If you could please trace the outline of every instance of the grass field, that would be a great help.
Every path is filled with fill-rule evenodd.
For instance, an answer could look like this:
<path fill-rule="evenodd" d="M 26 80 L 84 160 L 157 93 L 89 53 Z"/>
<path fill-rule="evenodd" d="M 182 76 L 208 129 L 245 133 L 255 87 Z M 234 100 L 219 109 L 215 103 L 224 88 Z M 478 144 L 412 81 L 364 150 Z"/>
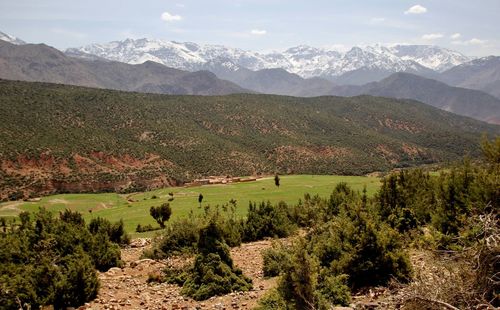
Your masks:
<path fill-rule="evenodd" d="M 47 196 L 36 202 L 8 202 L 0 204 L 0 217 L 14 217 L 22 211 L 36 211 L 40 207 L 44 207 L 53 212 L 57 212 L 67 209 L 75 210 L 83 213 L 86 220 L 99 216 L 114 221 L 123 220 L 125 224 L 125 229 L 134 236 L 143 235 L 134 233 L 137 225 L 156 224 L 149 214 L 149 207 L 159 205 L 167 201 L 170 192 L 174 193 L 174 200 L 170 202 L 173 211 L 172 218 L 187 215 L 190 211 L 197 212 L 202 212 L 198 203 L 198 196 L 200 192 L 204 197 L 202 205 L 221 205 L 227 203 L 234 198 L 237 202 L 237 214 L 244 216 L 247 211 L 249 201 L 269 201 L 273 202 L 284 201 L 288 203 L 296 203 L 306 193 L 327 197 L 338 182 L 346 182 L 356 190 L 361 191 L 366 185 L 368 195 L 373 195 L 380 186 L 379 179 L 374 177 L 342 176 L 294 175 L 281 177 L 281 185 L 278 189 L 274 184 L 273 178 L 265 178 L 254 182 L 217 185 L 209 185 L 194 187 L 175 187 L 156 190 L 148 192 L 125 195 L 112 193 L 92 194 L 66 194 Z"/>

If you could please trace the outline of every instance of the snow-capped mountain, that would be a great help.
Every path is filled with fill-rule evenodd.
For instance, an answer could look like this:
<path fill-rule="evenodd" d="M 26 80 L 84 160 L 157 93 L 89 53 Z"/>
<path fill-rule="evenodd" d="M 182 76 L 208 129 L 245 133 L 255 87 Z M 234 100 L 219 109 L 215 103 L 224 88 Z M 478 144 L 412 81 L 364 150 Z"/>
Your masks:
<path fill-rule="evenodd" d="M 67 54 L 74 57 L 83 57 L 87 58 L 97 56 L 102 58 L 134 64 L 142 63 L 146 61 L 154 61 L 174 68 L 191 71 L 212 68 L 216 65 L 223 66 L 225 70 L 237 70 L 241 67 L 255 71 L 265 69 L 280 68 L 299 75 L 304 78 L 319 77 L 334 79 L 348 73 L 361 70 L 368 71 L 390 73 L 403 71 L 408 72 L 421 73 L 426 71 L 436 71 L 441 72 L 472 59 L 457 52 L 435 46 L 419 45 L 396 45 L 390 46 L 378 45 L 358 47 L 354 47 L 346 52 L 331 49 L 310 47 L 304 45 L 291 48 L 282 52 L 262 53 L 217 45 L 201 45 L 190 42 L 181 42 L 147 39 L 127 39 L 123 41 L 116 41 L 104 44 L 95 44 L 66 50 Z"/>
<path fill-rule="evenodd" d="M 439 72 L 442 72 L 453 67 L 472 60 L 474 58 L 465 56 L 459 52 L 435 46 L 423 45 L 395 45 L 391 47 L 392 53 L 404 60 L 413 60 L 421 65 Z"/>
<path fill-rule="evenodd" d="M 2 32 L 0 32 L 0 40 L 2 40 L 13 44 L 20 45 L 26 44 L 27 43 L 20 39 Z"/>

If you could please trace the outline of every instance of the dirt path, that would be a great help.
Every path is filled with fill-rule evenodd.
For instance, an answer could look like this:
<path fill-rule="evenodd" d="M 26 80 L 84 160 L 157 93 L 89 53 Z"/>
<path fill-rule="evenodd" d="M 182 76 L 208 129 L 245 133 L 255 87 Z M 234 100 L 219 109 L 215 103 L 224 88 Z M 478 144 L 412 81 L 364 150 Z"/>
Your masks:
<path fill-rule="evenodd" d="M 271 247 L 271 241 L 257 241 L 259 242 L 248 243 L 231 250 L 231 254 L 236 266 L 242 269 L 245 275 L 253 279 L 253 291 L 232 293 L 224 296 L 216 297 L 200 302 L 184 297 L 180 293 L 181 288 L 175 285 L 167 284 L 147 284 L 148 274 L 158 273 L 169 264 L 175 264 L 182 263 L 179 258 L 162 261 L 156 261 L 148 259 L 140 259 L 143 247 L 122 249 L 122 258 L 125 262 L 125 268 L 112 268 L 107 272 L 99 274 L 101 286 L 97 299 L 78 309 L 147 309 L 151 310 L 158 309 L 162 310 L 179 309 L 251 309 L 255 307 L 258 299 L 264 295 L 268 290 L 276 285 L 276 279 L 264 279 L 262 273 L 262 262 L 261 250 Z"/>
<path fill-rule="evenodd" d="M 0 206 L 0 210 L 4 210 L 2 211 L 8 210 L 13 211 L 19 213 L 23 212 L 22 211 L 19 207 L 21 205 L 26 202 L 22 201 L 16 201 L 14 202 L 9 202 L 4 204 Z"/>

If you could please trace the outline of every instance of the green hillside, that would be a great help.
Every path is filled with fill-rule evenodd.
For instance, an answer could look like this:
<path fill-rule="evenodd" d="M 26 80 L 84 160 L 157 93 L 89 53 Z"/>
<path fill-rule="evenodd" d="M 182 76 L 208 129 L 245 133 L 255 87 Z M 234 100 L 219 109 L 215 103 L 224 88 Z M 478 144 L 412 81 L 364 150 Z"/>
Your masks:
<path fill-rule="evenodd" d="M 122 92 L 52 84 L 8 81 L 0 81 L 0 197 L 13 199 L 33 195 L 63 192 L 117 191 L 126 192 L 156 188 L 206 175 L 249 175 L 258 173 L 333 174 L 357 175 L 404 166 L 453 160 L 467 154 L 476 155 L 480 133 L 500 134 L 500 127 L 451 114 L 414 101 L 364 96 L 350 98 L 330 97 L 304 98 L 248 94 L 221 96 L 177 96 Z"/>

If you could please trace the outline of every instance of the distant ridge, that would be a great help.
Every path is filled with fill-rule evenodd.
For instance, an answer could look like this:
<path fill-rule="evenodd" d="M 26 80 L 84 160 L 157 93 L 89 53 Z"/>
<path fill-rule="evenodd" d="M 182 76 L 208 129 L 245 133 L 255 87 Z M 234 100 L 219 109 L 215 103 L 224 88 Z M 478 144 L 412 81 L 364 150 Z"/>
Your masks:
<path fill-rule="evenodd" d="M 333 94 L 341 96 L 355 96 L 363 94 L 395 98 L 401 98 L 417 100 L 437 108 L 461 115 L 496 124 L 500 124 L 500 99 L 494 97 L 486 93 L 476 90 L 454 87 L 441 82 L 406 73 L 396 73 L 379 82 L 375 82 L 360 86 L 341 86 L 334 88 Z"/>
<path fill-rule="evenodd" d="M 473 60 L 469 62 L 459 65 L 448 70 L 439 75 L 440 80 L 448 84 L 460 87 L 481 90 L 499 98 L 500 98 L 500 57 L 496 56 L 490 56 Z"/>

